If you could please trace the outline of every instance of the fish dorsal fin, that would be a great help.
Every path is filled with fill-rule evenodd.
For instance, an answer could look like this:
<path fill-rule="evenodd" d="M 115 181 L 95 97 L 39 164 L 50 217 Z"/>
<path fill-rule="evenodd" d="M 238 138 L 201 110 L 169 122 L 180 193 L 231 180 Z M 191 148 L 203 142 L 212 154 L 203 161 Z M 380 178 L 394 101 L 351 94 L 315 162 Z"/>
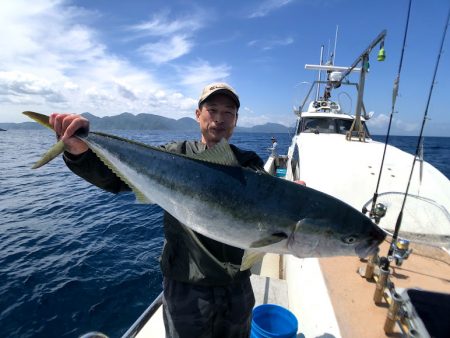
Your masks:
<path fill-rule="evenodd" d="M 198 159 L 208 162 L 223 165 L 232 166 L 240 166 L 240 165 L 233 152 L 228 142 L 224 138 L 213 147 L 209 148 L 202 152 L 191 157 L 193 158 Z"/>

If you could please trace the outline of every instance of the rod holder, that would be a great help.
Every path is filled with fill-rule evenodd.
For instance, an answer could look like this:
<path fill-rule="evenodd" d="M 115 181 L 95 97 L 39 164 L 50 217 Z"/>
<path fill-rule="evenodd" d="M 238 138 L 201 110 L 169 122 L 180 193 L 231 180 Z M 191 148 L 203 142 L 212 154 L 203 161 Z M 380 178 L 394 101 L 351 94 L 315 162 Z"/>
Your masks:
<path fill-rule="evenodd" d="M 399 318 L 399 314 L 402 306 L 403 305 L 403 301 L 399 294 L 395 292 L 393 292 L 391 298 L 391 302 L 389 307 L 388 312 L 384 326 L 384 330 L 386 334 L 389 334 L 393 332 L 396 322 Z"/>
<path fill-rule="evenodd" d="M 381 303 L 384 295 L 384 291 L 386 287 L 389 274 L 389 268 L 380 267 L 378 280 L 376 284 L 376 287 L 373 299 L 376 304 L 377 304 Z"/>
<path fill-rule="evenodd" d="M 366 279 L 368 280 L 373 278 L 373 277 L 375 270 L 375 265 L 377 264 L 378 256 L 377 254 L 373 255 L 368 258 L 366 266 L 362 266 L 359 270 L 360 275 Z"/>

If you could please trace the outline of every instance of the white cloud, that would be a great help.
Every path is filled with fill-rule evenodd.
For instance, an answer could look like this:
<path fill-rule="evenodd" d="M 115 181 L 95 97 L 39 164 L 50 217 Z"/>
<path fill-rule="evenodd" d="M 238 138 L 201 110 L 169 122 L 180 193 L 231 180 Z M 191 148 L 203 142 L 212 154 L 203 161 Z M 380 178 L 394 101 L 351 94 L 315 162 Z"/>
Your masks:
<path fill-rule="evenodd" d="M 138 48 L 138 52 L 153 63 L 160 64 L 166 63 L 189 53 L 195 45 L 192 38 L 194 32 L 203 27 L 204 23 L 199 19 L 203 17 L 198 11 L 194 11 L 189 17 L 170 20 L 167 13 L 161 13 L 154 16 L 151 20 L 135 25 L 129 26 L 129 30 L 135 32 L 135 38 L 150 40 L 150 42 L 145 43 Z"/>
<path fill-rule="evenodd" d="M 171 21 L 167 18 L 167 13 L 163 13 L 154 16 L 151 20 L 135 25 L 130 26 L 129 29 L 138 33 L 138 37 L 147 36 L 168 36 L 176 34 L 195 31 L 199 29 L 203 26 L 201 21 L 198 19 L 202 16 L 195 15 L 191 15 L 187 18 L 181 18 L 175 19 Z"/>
<path fill-rule="evenodd" d="M 79 88 L 79 86 L 78 85 L 74 83 L 69 80 L 70 81 L 66 81 L 63 86 L 64 86 L 65 89 L 72 90 L 78 90 Z"/>
<path fill-rule="evenodd" d="M 387 126 L 389 121 L 389 116 L 388 116 L 384 114 L 379 114 L 374 116 L 369 120 L 367 122 L 368 126 L 372 127 L 373 128 L 383 128 Z"/>
<path fill-rule="evenodd" d="M 268 116 L 258 114 L 248 107 L 242 107 L 239 112 L 238 122 L 238 126 L 247 127 L 251 127 L 257 125 L 262 125 L 271 121 Z"/>
<path fill-rule="evenodd" d="M 242 107 L 239 112 L 238 126 L 247 127 L 252 127 L 258 125 L 263 125 L 267 123 L 276 123 L 281 124 L 288 127 L 292 125 L 293 121 L 292 115 L 288 114 L 274 114 L 268 113 L 260 114 L 254 111 L 248 107 Z"/>
<path fill-rule="evenodd" d="M 119 83 L 117 83 L 117 90 L 119 94 L 120 95 L 124 98 L 129 100 L 134 101 L 138 99 L 138 98 L 132 90 L 127 88 L 126 85 L 123 85 Z"/>
<path fill-rule="evenodd" d="M 396 127 L 400 130 L 408 132 L 410 132 L 418 130 L 419 125 L 418 123 L 402 121 L 403 120 L 395 120 L 394 122 Z"/>
<path fill-rule="evenodd" d="M 222 64 L 217 66 L 213 66 L 208 62 L 203 60 L 199 60 L 193 64 L 186 66 L 178 67 L 178 72 L 183 75 L 181 81 L 183 85 L 199 86 L 199 93 L 201 89 L 205 84 L 216 81 L 221 81 L 225 79 L 230 76 L 231 67 L 225 64 Z"/>
<path fill-rule="evenodd" d="M 162 40 L 155 43 L 151 43 L 145 44 L 138 49 L 139 52 L 146 57 L 152 62 L 157 64 L 161 64 L 178 58 L 186 54 L 192 49 L 193 43 L 185 36 L 180 35 L 176 35 L 170 38 Z"/>
<path fill-rule="evenodd" d="M 367 123 L 368 127 L 375 133 L 386 133 L 388 128 L 389 120 L 389 116 L 385 114 L 378 114 L 370 119 Z M 418 123 L 416 123 L 400 120 L 395 114 L 393 117 L 392 124 L 391 128 L 392 128 L 391 132 L 395 134 L 399 132 L 402 133 L 409 133 L 415 131 L 417 131 L 419 126 Z"/>
<path fill-rule="evenodd" d="M 292 44 L 294 41 L 294 39 L 290 37 L 285 37 L 287 38 L 278 38 L 266 40 L 253 40 L 249 42 L 248 41 L 248 46 L 253 47 L 255 47 L 264 50 L 269 50 L 279 46 L 286 46 Z"/>
<path fill-rule="evenodd" d="M 15 72 L 0 72 L 0 96 L 11 97 L 11 95 L 15 98 L 9 101 L 18 103 L 23 102 L 30 102 L 33 96 L 38 98 L 39 101 L 43 100 L 52 103 L 60 103 L 66 101 L 63 95 L 58 91 L 52 88 L 51 83 L 45 79 L 39 78 L 29 73 Z"/>
<path fill-rule="evenodd" d="M 180 93 L 167 88 L 164 82 L 147 69 L 135 65 L 125 58 L 110 51 L 98 32 L 89 21 L 99 15 L 71 5 L 67 1 L 38 0 L 34 1 L 16 0 L 14 1 L 0 1 L 0 38 L 2 45 L 0 52 L 0 101 L 5 103 L 0 106 L 0 113 L 3 121 L 11 121 L 26 120 L 17 113 L 24 110 L 38 110 L 44 113 L 55 111 L 66 111 L 77 113 L 89 111 L 99 116 L 110 115 L 125 111 L 141 113 L 169 114 L 175 118 L 191 115 L 196 106 L 195 100 Z M 179 55 L 188 52 L 191 46 L 180 34 L 180 38 L 174 37 L 170 46 Z M 165 34 L 197 26 L 187 22 L 170 25 Z M 173 59 L 173 51 L 159 54 L 159 61 Z M 161 27 L 153 30 L 162 34 Z M 158 56 L 154 56 L 154 60 L 158 61 Z M 152 49 L 148 46 L 147 53 Z"/>
<path fill-rule="evenodd" d="M 258 8 L 253 11 L 248 17 L 251 18 L 257 18 L 266 16 L 273 11 L 284 6 L 289 4 L 290 3 L 294 1 L 292 0 L 265 0 L 260 4 Z"/>

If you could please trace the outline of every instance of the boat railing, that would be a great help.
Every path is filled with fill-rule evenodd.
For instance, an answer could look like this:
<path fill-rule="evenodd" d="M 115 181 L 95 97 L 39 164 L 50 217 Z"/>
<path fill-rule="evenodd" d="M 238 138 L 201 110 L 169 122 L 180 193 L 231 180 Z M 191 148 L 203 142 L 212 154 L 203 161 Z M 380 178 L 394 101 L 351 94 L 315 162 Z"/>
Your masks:
<path fill-rule="evenodd" d="M 163 292 L 161 292 L 150 305 L 141 315 L 134 323 L 124 334 L 121 338 L 134 338 L 156 312 L 158 309 L 162 304 L 162 302 Z"/>

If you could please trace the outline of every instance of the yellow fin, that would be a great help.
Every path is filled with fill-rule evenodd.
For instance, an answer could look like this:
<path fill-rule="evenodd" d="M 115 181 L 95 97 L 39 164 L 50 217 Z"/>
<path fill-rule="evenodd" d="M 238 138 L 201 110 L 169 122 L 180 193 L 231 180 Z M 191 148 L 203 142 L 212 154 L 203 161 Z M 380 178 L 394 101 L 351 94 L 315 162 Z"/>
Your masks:
<path fill-rule="evenodd" d="M 32 167 L 32 169 L 36 169 L 44 165 L 49 162 L 62 153 L 63 153 L 64 149 L 64 144 L 62 141 L 58 141 L 55 145 L 50 148 L 42 157 L 40 160 L 35 163 Z"/>
<path fill-rule="evenodd" d="M 249 246 L 252 248 L 257 248 L 266 246 L 277 243 L 289 237 L 284 233 L 275 233 L 268 236 L 254 242 Z"/>
<path fill-rule="evenodd" d="M 42 114 L 30 111 L 24 111 L 23 114 L 34 120 L 40 124 L 52 130 L 54 130 L 53 129 L 49 122 L 49 116 Z"/>
<path fill-rule="evenodd" d="M 240 271 L 243 271 L 249 269 L 255 264 L 261 261 L 262 261 L 263 258 L 265 254 L 265 252 L 260 252 L 252 250 L 245 250 L 242 260 L 240 268 Z"/>

